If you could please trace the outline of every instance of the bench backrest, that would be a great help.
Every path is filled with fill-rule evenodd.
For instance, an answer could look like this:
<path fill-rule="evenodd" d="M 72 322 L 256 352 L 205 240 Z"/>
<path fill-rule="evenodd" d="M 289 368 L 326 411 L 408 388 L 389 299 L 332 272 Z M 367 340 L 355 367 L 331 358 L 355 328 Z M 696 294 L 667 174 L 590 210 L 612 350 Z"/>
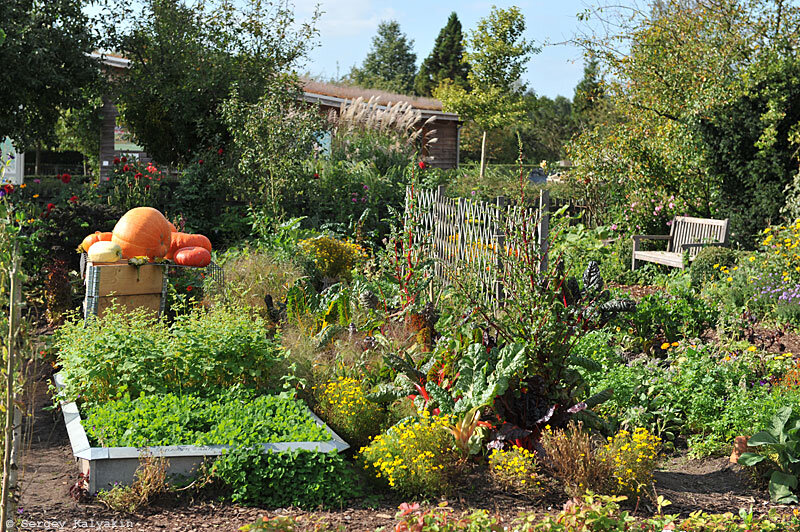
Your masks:
<path fill-rule="evenodd" d="M 673 220 L 670 232 L 671 238 L 668 251 L 677 252 L 688 251 L 690 256 L 695 257 L 702 247 L 698 246 L 693 246 L 683 249 L 684 244 L 709 243 L 716 243 L 724 246 L 728 244 L 728 219 L 722 220 L 677 216 Z"/>

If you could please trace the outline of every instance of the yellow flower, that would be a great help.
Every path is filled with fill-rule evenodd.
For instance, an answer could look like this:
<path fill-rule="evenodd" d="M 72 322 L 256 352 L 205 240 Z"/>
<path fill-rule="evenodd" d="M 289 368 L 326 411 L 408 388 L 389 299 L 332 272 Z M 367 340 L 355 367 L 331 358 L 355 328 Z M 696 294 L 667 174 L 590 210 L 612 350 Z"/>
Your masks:
<path fill-rule="evenodd" d="M 751 352 L 753 352 L 757 350 L 758 349 L 754 346 L 749 346 L 747 350 Z"/>
<path fill-rule="evenodd" d="M 39 196 L 39 194 L 36 194 L 31 197 L 35 198 L 38 198 Z"/>
<path fill-rule="evenodd" d="M 666 350 L 670 348 L 670 343 L 666 342 L 665 342 L 661 345 L 661 349 L 664 350 Z"/>

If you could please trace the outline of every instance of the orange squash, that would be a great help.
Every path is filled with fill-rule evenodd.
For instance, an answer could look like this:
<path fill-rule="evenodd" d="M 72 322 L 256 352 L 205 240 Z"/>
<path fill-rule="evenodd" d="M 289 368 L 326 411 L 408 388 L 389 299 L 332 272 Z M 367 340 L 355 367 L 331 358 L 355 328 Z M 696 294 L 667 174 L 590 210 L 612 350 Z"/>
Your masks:
<path fill-rule="evenodd" d="M 211 256 L 210 251 L 202 247 L 193 246 L 189 247 L 185 247 L 177 250 L 174 256 L 174 262 L 178 265 L 200 267 L 208 266 L 211 261 Z"/>
<path fill-rule="evenodd" d="M 97 231 L 94 233 L 86 236 L 79 247 L 79 251 L 88 252 L 91 246 L 95 243 L 101 241 L 111 241 L 112 236 L 112 232 L 101 232 Z"/>
<path fill-rule="evenodd" d="M 166 257 L 168 259 L 172 259 L 177 251 L 182 248 L 191 247 L 200 247 L 212 252 L 212 247 L 209 239 L 203 235 L 197 234 L 191 234 L 180 232 L 173 232 L 171 238 L 171 244 L 170 249 Z"/>
<path fill-rule="evenodd" d="M 165 257 L 170 248 L 172 234 L 168 222 L 161 212 L 151 207 L 137 207 L 129 211 L 119 219 L 114 228 L 111 241 L 119 245 L 122 250 L 123 258 L 127 259 L 138 256 L 146 256 L 150 258 Z"/>
<path fill-rule="evenodd" d="M 80 253 L 80 251 L 84 252 L 88 252 L 91 245 L 98 241 L 100 237 L 100 232 L 98 231 L 94 233 L 86 236 L 83 240 L 78 249 Z"/>

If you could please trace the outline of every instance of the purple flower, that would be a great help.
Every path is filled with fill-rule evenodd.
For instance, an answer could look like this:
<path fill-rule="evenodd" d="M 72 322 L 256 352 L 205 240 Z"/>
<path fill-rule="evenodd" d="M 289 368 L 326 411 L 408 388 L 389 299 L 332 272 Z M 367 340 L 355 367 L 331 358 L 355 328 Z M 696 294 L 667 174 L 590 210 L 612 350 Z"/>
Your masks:
<path fill-rule="evenodd" d="M 369 189 L 368 185 L 364 184 L 363 187 L 363 188 L 366 192 L 367 189 L 368 191 Z"/>
<path fill-rule="evenodd" d="M 41 183 L 41 180 L 37 178 L 38 179 L 34 179 L 33 182 L 39 184 L 37 183 Z"/>
<path fill-rule="evenodd" d="M 0 197 L 4 197 L 6 194 L 5 190 L 1 189 L 0 190 Z"/>

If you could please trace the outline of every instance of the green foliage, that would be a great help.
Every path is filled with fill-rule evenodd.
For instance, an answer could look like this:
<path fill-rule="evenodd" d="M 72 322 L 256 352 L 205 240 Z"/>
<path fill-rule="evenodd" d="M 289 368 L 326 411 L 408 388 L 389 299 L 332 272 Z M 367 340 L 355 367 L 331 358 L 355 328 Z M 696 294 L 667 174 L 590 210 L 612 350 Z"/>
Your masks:
<path fill-rule="evenodd" d="M 55 344 L 65 383 L 64 397 L 68 400 L 82 399 L 94 405 L 128 393 L 135 398 L 142 392 L 148 394 L 180 391 L 185 394 L 209 395 L 237 384 L 258 389 L 270 388 L 277 384 L 272 372 L 283 356 L 276 342 L 265 334 L 265 324 L 261 318 L 254 318 L 247 311 L 219 307 L 209 311 L 199 311 L 178 317 L 175 323 L 170 327 L 145 312 L 106 312 L 103 317 L 85 323 L 77 317 L 69 321 L 60 329 Z"/>
<path fill-rule="evenodd" d="M 525 103 L 521 96 L 526 87 L 520 81 L 530 54 L 538 50 L 524 38 L 525 19 L 518 7 L 503 9 L 493 7 L 489 16 L 480 20 L 476 29 L 472 31 L 466 41 L 468 48 L 464 55 L 464 61 L 471 67 L 467 77 L 469 90 L 449 80 L 443 80 L 433 92 L 434 97 L 442 101 L 445 110 L 455 112 L 466 119 L 475 121 L 484 132 L 498 128 L 524 115 Z"/>
<path fill-rule="evenodd" d="M 258 447 L 240 447 L 227 452 L 214 462 L 212 473 L 228 491 L 231 501 L 238 504 L 264 506 L 274 508 L 297 507 L 312 509 L 318 507 L 337 507 L 356 493 L 354 474 L 342 457 L 335 452 L 327 453 L 304 450 L 265 453 Z"/>
<path fill-rule="evenodd" d="M 182 231 L 202 234 L 208 237 L 215 249 L 225 248 L 247 236 L 250 230 L 250 224 L 244 206 L 234 202 L 235 182 L 242 177 L 236 172 L 228 152 L 216 145 L 209 149 L 196 152 L 188 163 L 182 167 L 170 203 L 163 205 L 163 212 L 170 218 L 180 218 L 184 225 Z"/>
<path fill-rule="evenodd" d="M 263 443 L 317 441 L 330 441 L 330 435 L 310 417 L 307 407 L 290 395 L 258 396 L 239 388 L 234 388 L 208 400 L 194 395 L 177 396 L 171 393 L 165 394 L 142 395 L 132 400 L 129 395 L 90 407 L 83 424 L 89 436 L 103 447 L 135 447 L 173 445 L 251 445 Z"/>
<path fill-rule="evenodd" d="M 315 405 L 320 415 L 326 422 L 330 426 L 355 449 L 368 445 L 370 439 L 378 433 L 386 418 L 386 413 L 380 406 L 366 398 L 361 381 L 351 378 L 340 377 L 312 389 Z"/>
<path fill-rule="evenodd" d="M 576 85 L 571 109 L 573 118 L 577 126 L 582 129 L 593 127 L 602 116 L 602 108 L 604 104 L 604 90 L 603 86 L 604 82 L 599 71 L 599 62 L 596 57 L 590 56 L 584 68 L 584 75 L 580 82 Z"/>
<path fill-rule="evenodd" d="M 139 160 L 129 160 L 125 157 L 116 159 L 107 180 L 102 181 L 98 187 L 98 192 L 101 198 L 105 198 L 108 204 L 120 208 L 125 212 L 139 206 L 149 206 L 163 211 L 168 202 L 167 196 L 169 191 L 165 181 L 166 177 L 158 168 L 151 163 L 145 163 Z"/>
<path fill-rule="evenodd" d="M 361 67 L 353 67 L 348 77 L 355 84 L 365 88 L 375 88 L 403 94 L 412 94 L 414 86 L 414 79 L 416 72 L 416 54 L 412 51 L 413 45 L 413 40 L 409 40 L 401 30 L 398 22 L 394 20 L 380 22 L 378 26 L 377 33 L 372 42 L 372 46 Z"/>
<path fill-rule="evenodd" d="M 251 103 L 239 89 L 232 90 L 230 98 L 222 105 L 222 115 L 231 135 L 238 163 L 239 175 L 234 183 L 229 184 L 240 198 L 258 197 L 271 216 L 278 218 L 291 207 L 291 203 L 302 190 L 309 177 L 303 170 L 303 163 L 316 149 L 319 132 L 324 129 L 324 122 L 318 110 L 300 101 L 302 94 L 297 80 L 292 76 L 278 76 L 265 88 L 266 92 L 255 101 Z"/>
<path fill-rule="evenodd" d="M 710 174 L 713 180 L 720 183 L 719 209 L 731 220 L 733 242 L 747 248 L 752 247 L 759 232 L 766 226 L 779 220 L 786 199 L 782 191 L 792 183 L 797 171 L 797 139 L 792 137 L 800 122 L 800 107 L 794 104 L 800 97 L 800 62 L 797 58 L 774 59 L 764 75 L 748 89 L 747 93 L 714 110 L 709 118 L 700 122 L 698 127 L 705 145 Z"/>
<path fill-rule="evenodd" d="M 469 67 L 463 60 L 464 50 L 462 27 L 457 15 L 454 11 L 450 15 L 446 24 L 440 31 L 434 43 L 433 49 L 427 58 L 422 63 L 414 81 L 414 88 L 417 94 L 424 96 L 431 96 L 433 90 L 443 79 L 449 79 L 460 85 L 464 85 L 468 82 L 466 78 Z"/>
<path fill-rule="evenodd" d="M 232 133 L 220 114 L 220 108 L 235 87 L 240 104 L 254 104 L 267 93 L 292 82 L 290 77 L 282 77 L 280 73 L 290 70 L 304 57 L 314 42 L 317 12 L 304 24 L 295 24 L 293 6 L 285 0 L 265 1 L 252 0 L 235 5 L 219 0 L 197 3 L 150 0 L 135 6 L 121 0 L 109 2 L 103 14 L 106 38 L 102 48 L 113 50 L 131 61 L 125 75 L 115 78 L 115 91 L 123 117 L 136 139 L 153 158 L 164 163 L 186 163 L 192 160 L 197 150 L 209 146 L 226 145 Z"/>
<path fill-rule="evenodd" d="M 737 265 L 738 259 L 738 255 L 736 251 L 729 248 L 717 246 L 709 246 L 700 250 L 691 265 L 690 272 L 693 287 L 701 287 L 708 282 L 719 279 L 721 273 L 720 268 L 724 267 L 728 269 L 732 269 Z"/>
<path fill-rule="evenodd" d="M 748 447 L 763 448 L 760 453 L 750 452 L 742 453 L 738 463 L 749 466 L 753 466 L 766 460 L 773 467 L 769 472 L 770 477 L 769 486 L 771 500 L 782 504 L 797 503 L 798 499 L 796 494 L 800 472 L 800 425 L 800 421 L 790 405 L 780 409 L 771 421 L 771 425 L 767 430 L 756 433 L 748 439 Z"/>
<path fill-rule="evenodd" d="M 453 449 L 453 438 L 445 429 L 448 425 L 447 416 L 432 416 L 426 412 L 418 418 L 408 418 L 400 421 L 383 434 L 376 436 L 369 446 L 362 448 L 359 453 L 365 467 L 375 478 L 382 479 L 393 489 L 407 495 L 435 497 L 448 492 L 453 486 L 453 477 L 456 455 Z"/>
<path fill-rule="evenodd" d="M 715 324 L 718 313 L 712 305 L 691 289 L 687 290 L 675 288 L 672 293 L 661 291 L 643 297 L 639 302 L 631 320 L 637 335 L 645 346 L 659 345 L 664 342 L 670 343 L 683 338 L 697 338 L 709 327 Z"/>
<path fill-rule="evenodd" d="M 0 92 L 3 96 L 3 105 L 0 111 L 0 139 L 11 137 L 18 148 L 31 148 L 55 143 L 55 128 L 61 109 L 80 108 L 87 104 L 87 93 L 83 90 L 99 80 L 99 63 L 89 55 L 98 48 L 90 20 L 83 11 L 84 2 L 77 0 L 56 0 L 45 2 L 26 0 L 8 0 L 0 4 L 0 20 L 3 26 L 5 41 L 0 48 L 0 61 L 4 73 L 0 86 Z"/>

